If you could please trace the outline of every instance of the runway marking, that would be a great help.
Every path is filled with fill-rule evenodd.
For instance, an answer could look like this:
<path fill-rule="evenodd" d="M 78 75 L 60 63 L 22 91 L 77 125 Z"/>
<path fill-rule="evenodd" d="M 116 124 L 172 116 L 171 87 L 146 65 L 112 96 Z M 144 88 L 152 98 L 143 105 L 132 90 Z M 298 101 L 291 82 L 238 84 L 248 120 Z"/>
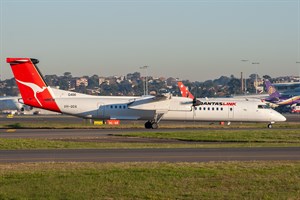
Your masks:
<path fill-rule="evenodd" d="M 7 129 L 6 132 L 8 133 L 12 132 L 16 132 L 16 129 Z"/>

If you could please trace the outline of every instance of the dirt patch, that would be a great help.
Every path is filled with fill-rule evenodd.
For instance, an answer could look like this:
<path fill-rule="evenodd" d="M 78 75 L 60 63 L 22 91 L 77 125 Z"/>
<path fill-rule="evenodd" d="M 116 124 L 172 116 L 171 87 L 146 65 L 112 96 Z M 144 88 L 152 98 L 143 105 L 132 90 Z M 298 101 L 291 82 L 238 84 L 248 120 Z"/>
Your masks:
<path fill-rule="evenodd" d="M 147 138 L 131 137 L 111 136 L 107 136 L 103 137 L 97 137 L 85 138 L 87 137 L 81 138 L 71 138 L 53 139 L 50 140 L 54 140 L 76 142 L 92 142 L 111 143 L 185 143 L 183 144 L 189 143 L 193 143 L 195 142 L 186 141 L 182 141 L 174 139 L 167 139 L 151 138 Z"/>

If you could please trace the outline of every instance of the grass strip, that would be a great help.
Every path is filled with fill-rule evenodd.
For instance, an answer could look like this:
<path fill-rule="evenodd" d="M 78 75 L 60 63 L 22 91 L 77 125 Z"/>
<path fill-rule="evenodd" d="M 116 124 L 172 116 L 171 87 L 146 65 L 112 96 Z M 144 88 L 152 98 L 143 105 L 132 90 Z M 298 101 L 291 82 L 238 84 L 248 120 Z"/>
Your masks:
<path fill-rule="evenodd" d="M 284 130 L 286 129 L 278 130 L 274 129 L 270 130 L 265 130 L 195 130 L 187 131 L 165 132 L 141 132 L 120 134 L 119 136 L 136 137 L 156 138 L 167 139 L 175 139 L 184 141 L 205 142 L 222 142 L 245 143 L 295 143 L 300 144 L 300 130 Z"/>
<path fill-rule="evenodd" d="M 0 199 L 300 199 L 300 162 L 286 162 L 229 162 L 207 163 L 122 163 L 116 164 L 108 163 L 104 164 L 96 163 L 37 163 L 15 164 L 0 164 Z"/>
<path fill-rule="evenodd" d="M 253 142 L 239 143 L 181 143 L 143 143 L 121 142 L 85 142 L 63 141 L 56 140 L 38 139 L 0 139 L 0 150 L 7 150 L 46 149 L 130 149 L 153 148 L 221 148 L 244 147 L 299 147 L 300 143 L 257 143 Z"/>

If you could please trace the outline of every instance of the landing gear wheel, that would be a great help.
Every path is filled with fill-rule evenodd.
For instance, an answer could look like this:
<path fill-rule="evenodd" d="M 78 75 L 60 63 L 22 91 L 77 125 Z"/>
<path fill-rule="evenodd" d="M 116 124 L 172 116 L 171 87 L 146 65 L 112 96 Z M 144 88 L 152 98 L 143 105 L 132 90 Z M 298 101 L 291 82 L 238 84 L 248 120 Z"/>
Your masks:
<path fill-rule="evenodd" d="M 158 128 L 158 124 L 155 122 L 153 122 L 152 125 L 152 129 L 157 129 Z"/>
<path fill-rule="evenodd" d="M 272 124 L 268 124 L 267 128 L 268 127 L 270 130 L 272 128 Z"/>
<path fill-rule="evenodd" d="M 147 129 L 151 129 L 152 127 L 152 123 L 149 121 L 148 120 L 145 124 L 145 128 Z"/>

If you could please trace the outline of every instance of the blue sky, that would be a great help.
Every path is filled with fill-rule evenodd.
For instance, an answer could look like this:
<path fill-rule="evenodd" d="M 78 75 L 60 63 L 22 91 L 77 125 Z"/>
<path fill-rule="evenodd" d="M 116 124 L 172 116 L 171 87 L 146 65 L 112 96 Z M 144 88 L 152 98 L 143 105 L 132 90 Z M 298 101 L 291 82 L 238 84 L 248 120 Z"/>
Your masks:
<path fill-rule="evenodd" d="M 183 0 L 172 1 L 168 0 L 155 1 L 143 0 L 118 1 L 114 0 L 61 1 L 25 0 L 1 0 L 1 14 L 0 38 L 1 74 L 2 79 L 11 78 L 12 74 L 10 68 L 5 62 L 5 57 L 31 57 L 40 59 L 39 67 L 43 74 L 56 74 L 61 75 L 68 70 L 75 76 L 99 74 L 104 76 L 113 75 L 124 75 L 131 72 L 140 71 L 139 67 L 149 65 L 148 74 L 154 76 L 175 77 L 201 81 L 218 78 L 223 75 L 229 76 L 233 74 L 239 78 L 241 70 L 247 75 L 257 70 L 259 75 L 267 74 L 272 76 L 291 75 L 299 75 L 300 65 L 295 62 L 300 61 L 299 54 L 299 0 L 288 0 L 284 1 L 268 0 L 211 1 Z M 252 62 L 260 62 L 253 66 Z M 243 58 L 250 61 L 242 62 Z"/>

